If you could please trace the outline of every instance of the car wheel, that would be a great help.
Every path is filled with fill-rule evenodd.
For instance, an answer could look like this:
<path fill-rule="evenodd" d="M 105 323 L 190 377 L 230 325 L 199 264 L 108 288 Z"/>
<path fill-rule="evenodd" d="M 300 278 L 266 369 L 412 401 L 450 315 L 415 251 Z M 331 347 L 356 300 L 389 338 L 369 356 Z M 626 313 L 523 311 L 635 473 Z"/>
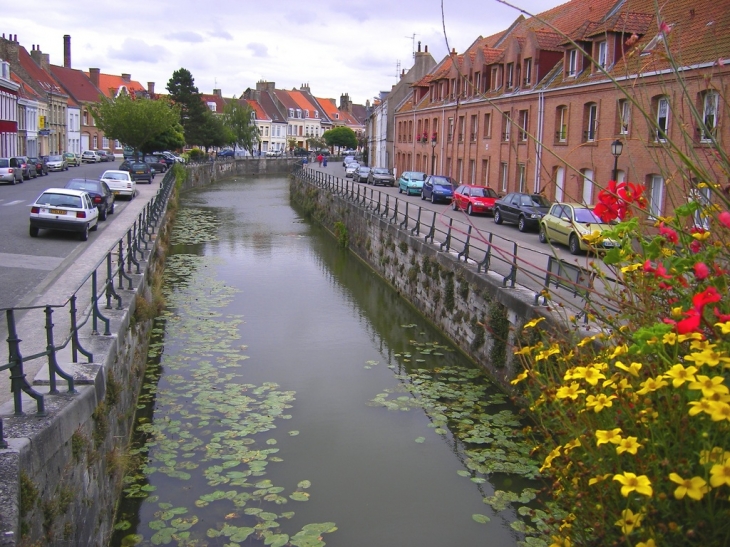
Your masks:
<path fill-rule="evenodd" d="M 540 225 L 539 230 L 538 238 L 540 242 L 544 244 L 548 243 L 548 240 L 546 232 L 544 225 Z"/>
<path fill-rule="evenodd" d="M 64 169 L 65 171 L 69 171 L 67 170 L 69 169 L 67 165 Z"/>
<path fill-rule="evenodd" d="M 521 232 L 525 232 L 527 229 L 527 225 L 526 220 L 524 216 L 520 216 L 518 220 L 518 230 Z"/>
<path fill-rule="evenodd" d="M 29 231 L 29 233 L 30 237 L 34 237 L 32 238 L 38 237 L 39 233 L 39 229 L 38 227 L 30 226 Z"/>
<path fill-rule="evenodd" d="M 95 225 L 88 230 L 92 231 L 97 231 L 99 227 L 99 220 L 97 216 L 97 222 L 94 224 Z"/>
<path fill-rule="evenodd" d="M 495 209 L 494 214 L 494 220 L 495 224 L 502 224 L 503 222 L 499 209 Z"/>
<path fill-rule="evenodd" d="M 398 189 L 398 193 L 401 194 L 402 192 L 402 190 L 399 184 Z"/>
<path fill-rule="evenodd" d="M 79 235 L 80 240 L 83 241 L 87 241 L 89 236 L 89 227 L 88 223 L 86 223 L 83 230 Z"/>
<path fill-rule="evenodd" d="M 452 200 L 452 210 L 457 211 L 458 211 L 458 206 L 456 201 L 454 200 Z"/>
<path fill-rule="evenodd" d="M 424 192 L 422 190 L 421 195 L 421 200 L 424 200 L 425 202 L 426 198 Z"/>
<path fill-rule="evenodd" d="M 571 234 L 571 235 L 569 239 L 569 249 L 571 253 L 571 254 L 576 255 L 580 254 L 581 250 L 580 248 L 580 244 L 578 238 L 575 234 Z"/>
<path fill-rule="evenodd" d="M 472 206 L 470 203 L 467 207 L 467 215 L 471 216 L 473 215 L 473 211 Z"/>
<path fill-rule="evenodd" d="M 99 219 L 103 221 L 105 221 L 107 218 L 107 209 L 106 207 L 102 209 L 101 209 L 99 213 Z"/>
<path fill-rule="evenodd" d="M 436 203 L 436 200 L 434 195 L 432 192 L 430 199 L 431 203 L 434 204 Z"/>
<path fill-rule="evenodd" d="M 115 210 L 115 202 L 113 202 L 110 211 L 109 209 L 109 214 L 114 214 Z"/>

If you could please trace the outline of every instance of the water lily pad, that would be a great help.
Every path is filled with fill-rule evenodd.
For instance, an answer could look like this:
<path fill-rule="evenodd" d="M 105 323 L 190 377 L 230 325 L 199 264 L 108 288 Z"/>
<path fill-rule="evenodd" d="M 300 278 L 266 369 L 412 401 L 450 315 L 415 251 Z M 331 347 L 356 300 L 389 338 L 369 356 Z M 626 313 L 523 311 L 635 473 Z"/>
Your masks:
<path fill-rule="evenodd" d="M 472 519 L 477 522 L 483 524 L 491 521 L 491 520 L 488 516 L 481 514 L 472 514 Z"/>
<path fill-rule="evenodd" d="M 289 496 L 291 500 L 298 501 L 308 501 L 309 499 L 309 494 L 305 492 L 294 492 Z"/>
<path fill-rule="evenodd" d="M 418 437 L 415 440 L 416 443 L 424 443 L 426 439 L 422 436 Z"/>

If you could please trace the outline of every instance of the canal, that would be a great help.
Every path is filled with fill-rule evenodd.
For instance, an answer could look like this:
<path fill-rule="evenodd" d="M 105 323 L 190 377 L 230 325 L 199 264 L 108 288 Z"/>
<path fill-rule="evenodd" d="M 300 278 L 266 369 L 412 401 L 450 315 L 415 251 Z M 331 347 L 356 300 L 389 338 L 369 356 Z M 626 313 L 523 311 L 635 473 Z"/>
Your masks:
<path fill-rule="evenodd" d="M 175 223 L 164 279 L 165 311 L 155 322 L 147 375 L 137 415 L 134 440 L 122 463 L 128 470 L 111 545 L 241 545 L 379 547 L 512 546 L 524 540 L 545 515 L 536 506 L 537 464 L 528 457 L 532 445 L 524 439 L 516 409 L 482 376 L 481 371 L 364 264 L 339 246 L 332 236 L 302 216 L 289 200 L 289 181 L 283 177 L 236 178 L 185 194 Z M 529 544 L 545 544 L 536 538 L 527 537 Z"/>

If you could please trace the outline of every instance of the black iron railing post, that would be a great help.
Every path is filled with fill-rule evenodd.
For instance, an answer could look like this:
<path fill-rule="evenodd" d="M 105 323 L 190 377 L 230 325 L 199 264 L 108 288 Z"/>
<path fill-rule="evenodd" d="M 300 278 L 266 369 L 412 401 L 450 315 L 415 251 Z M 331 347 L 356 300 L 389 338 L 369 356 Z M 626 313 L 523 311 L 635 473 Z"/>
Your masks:
<path fill-rule="evenodd" d="M 7 340 L 8 344 L 11 385 L 14 401 L 14 413 L 17 417 L 23 415 L 22 406 L 22 393 L 24 392 L 36 400 L 37 406 L 37 415 L 44 416 L 45 412 L 44 399 L 43 395 L 35 391 L 28 383 L 23 368 L 23 358 L 20 351 L 20 344 L 21 340 L 18 337 L 13 309 L 7 309 L 6 313 L 8 336 Z"/>

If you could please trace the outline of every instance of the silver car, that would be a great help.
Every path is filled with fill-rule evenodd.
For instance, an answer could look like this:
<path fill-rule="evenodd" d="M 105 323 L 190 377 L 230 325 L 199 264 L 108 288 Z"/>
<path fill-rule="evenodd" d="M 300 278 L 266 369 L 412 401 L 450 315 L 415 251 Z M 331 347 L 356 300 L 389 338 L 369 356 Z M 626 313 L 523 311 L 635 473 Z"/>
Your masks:
<path fill-rule="evenodd" d="M 46 163 L 49 171 L 68 171 L 68 165 L 65 159 L 62 155 L 52 155 L 48 157 Z"/>
<path fill-rule="evenodd" d="M 381 167 L 373 167 L 370 171 L 367 182 L 369 184 L 376 185 L 395 186 L 395 178 L 389 169 Z"/>
<path fill-rule="evenodd" d="M 16 159 L 14 158 L 0 158 L 0 181 L 12 184 L 21 183 L 23 182 L 23 177 L 22 170 L 17 161 L 11 161 Z"/>

